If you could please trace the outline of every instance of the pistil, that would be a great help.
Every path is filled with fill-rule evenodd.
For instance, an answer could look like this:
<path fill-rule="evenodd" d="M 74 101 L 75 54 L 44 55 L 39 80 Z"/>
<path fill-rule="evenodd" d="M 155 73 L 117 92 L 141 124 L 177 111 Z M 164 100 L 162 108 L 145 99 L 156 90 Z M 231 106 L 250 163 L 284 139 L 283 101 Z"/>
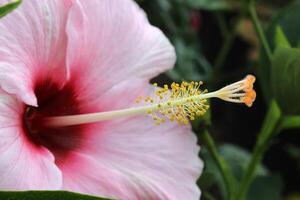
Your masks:
<path fill-rule="evenodd" d="M 162 88 L 157 87 L 156 93 L 152 96 L 145 97 L 140 97 L 136 100 L 138 104 L 144 101 L 144 105 L 125 109 L 103 112 L 85 114 L 49 117 L 43 119 L 43 125 L 50 127 L 59 127 L 77 125 L 92 123 L 121 118 L 146 114 L 153 118 L 153 119 L 158 125 L 167 121 L 176 121 L 180 124 L 188 124 L 188 120 L 193 120 L 197 117 L 204 115 L 209 106 L 207 104 L 207 99 L 214 98 L 218 98 L 229 102 L 238 103 L 243 103 L 250 107 L 256 98 L 256 94 L 253 89 L 253 85 L 255 81 L 255 77 L 249 74 L 246 78 L 240 81 L 224 87 L 216 91 L 208 93 L 207 90 L 202 91 L 198 88 L 204 83 L 200 82 L 190 82 L 192 83 L 182 82 L 181 84 L 173 83 L 170 89 L 166 85 Z"/>

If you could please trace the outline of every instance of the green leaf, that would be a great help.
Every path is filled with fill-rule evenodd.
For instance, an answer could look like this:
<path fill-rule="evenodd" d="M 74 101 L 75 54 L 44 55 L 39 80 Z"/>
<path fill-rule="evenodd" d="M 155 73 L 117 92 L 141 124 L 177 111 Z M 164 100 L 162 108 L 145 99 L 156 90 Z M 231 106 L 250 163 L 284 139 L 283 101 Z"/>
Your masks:
<path fill-rule="evenodd" d="M 225 0 L 188 0 L 189 5 L 194 8 L 198 9 L 211 10 L 211 11 L 218 10 L 227 10 L 231 9 L 231 5 Z"/>
<path fill-rule="evenodd" d="M 6 15 L 11 12 L 15 9 L 21 4 L 22 0 L 15 0 L 17 1 L 13 1 L 5 5 L 0 7 L 0 18 L 4 17 Z"/>
<path fill-rule="evenodd" d="M 300 11 L 300 0 L 296 0 L 291 3 L 285 8 L 281 11 L 277 13 L 276 14 L 273 18 L 267 31 L 268 36 L 270 40 L 271 46 L 272 46 L 274 50 L 276 46 L 273 39 L 275 37 L 276 29 L 279 24 L 286 37 L 292 47 L 296 47 L 299 44 L 300 40 L 300 23 L 299 19 L 300 15 L 299 9 Z"/>
<path fill-rule="evenodd" d="M 276 47 L 291 47 L 291 46 L 282 29 L 280 26 L 278 26 L 276 27 L 275 38 L 275 43 Z"/>
<path fill-rule="evenodd" d="M 60 200 L 60 199 L 67 200 L 110 200 L 106 198 L 96 197 L 80 194 L 70 192 L 62 191 L 26 191 L 24 192 L 0 192 L 0 199 L 3 200 L 57 200 L 55 199 Z"/>
<path fill-rule="evenodd" d="M 250 161 L 251 155 L 249 152 L 237 146 L 229 144 L 224 144 L 219 147 L 220 153 L 229 165 L 235 176 L 238 180 L 240 180 L 247 167 L 248 162 Z M 216 164 L 206 148 L 202 148 L 201 153 L 201 157 L 204 161 L 205 167 L 203 174 L 205 176 L 201 176 L 199 182 L 200 188 L 203 190 L 207 190 L 215 184 L 217 185 L 223 197 L 225 197 L 226 193 L 225 185 L 223 181 L 222 176 Z M 255 173 L 255 176 L 264 176 L 268 175 L 268 171 L 263 165 L 259 165 Z"/>
<path fill-rule="evenodd" d="M 261 176 L 256 178 L 253 182 L 250 188 L 247 196 L 247 200 L 282 200 L 282 194 L 283 186 L 281 178 L 278 176 L 273 176 L 267 175 L 269 176 Z"/>
<path fill-rule="evenodd" d="M 237 146 L 231 145 L 224 145 L 220 147 L 220 152 L 224 157 L 224 158 L 230 165 L 237 179 L 239 180 L 241 179 L 243 174 L 246 169 L 251 157 L 251 154 L 247 151 Z M 261 165 L 259 165 L 255 173 L 256 176 L 266 175 L 268 173 L 266 169 Z"/>
<path fill-rule="evenodd" d="M 275 51 L 272 62 L 271 82 L 272 90 L 274 96 L 282 110 L 284 114 L 295 115 L 300 114 L 300 89 L 299 91 L 300 85 L 300 49 L 279 47 Z"/>
<path fill-rule="evenodd" d="M 196 51 L 196 47 L 192 45 L 187 44 L 187 42 L 183 40 L 181 39 L 183 38 L 175 38 L 174 41 L 177 57 L 177 61 L 176 65 L 174 69 L 168 72 L 168 76 L 177 81 L 188 80 L 186 81 L 199 80 L 206 81 L 208 73 L 209 75 L 211 71 L 211 66 L 205 58 L 200 54 Z"/>
<path fill-rule="evenodd" d="M 279 25 L 287 40 L 292 47 L 300 47 L 300 11 L 299 13 L 300 7 L 300 0 L 295 0 L 286 7 L 279 12 L 273 12 L 275 13 L 269 26 L 266 31 L 266 35 L 272 51 L 274 51 L 276 47 L 275 38 L 276 33 L 276 29 Z M 271 68 L 271 64 L 268 60 L 266 55 L 264 51 L 260 51 L 260 66 L 258 69 L 261 85 L 265 99 L 268 103 L 271 100 L 272 96 L 271 92 L 270 79 L 272 69 Z"/>

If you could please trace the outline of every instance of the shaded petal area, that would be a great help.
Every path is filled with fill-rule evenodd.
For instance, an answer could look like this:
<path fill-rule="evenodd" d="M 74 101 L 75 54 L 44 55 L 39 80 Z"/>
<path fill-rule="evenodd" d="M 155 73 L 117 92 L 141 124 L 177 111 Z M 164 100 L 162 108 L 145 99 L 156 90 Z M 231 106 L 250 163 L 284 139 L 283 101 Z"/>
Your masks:
<path fill-rule="evenodd" d="M 0 91 L 0 168 L 0 186 L 1 190 L 54 190 L 61 189 L 62 182 L 62 178 L 60 170 L 56 166 L 54 162 L 54 157 L 47 149 L 33 145 L 28 139 L 23 129 L 22 121 L 22 117 L 24 109 L 23 103 L 22 103 L 11 96 L 6 94 L 2 91 Z"/>
<path fill-rule="evenodd" d="M 147 115 L 116 120 L 108 121 L 86 126 L 84 133 L 86 136 L 83 146 L 75 151 L 82 155 L 86 155 L 94 162 L 85 162 L 86 158 L 77 157 L 76 163 L 90 163 L 85 167 L 72 168 L 73 162 L 57 162 L 64 175 L 67 174 L 67 179 L 64 178 L 64 189 L 76 191 L 80 188 L 80 192 L 104 195 L 111 193 L 112 197 L 119 199 L 162 199 L 166 200 L 187 199 L 199 199 L 200 195 L 200 191 L 196 184 L 196 180 L 200 175 L 203 165 L 198 156 L 199 148 L 196 139 L 189 126 L 179 126 L 175 123 L 167 123 L 160 126 L 156 126 L 154 121 Z M 105 110 L 109 107 L 115 109 L 131 106 L 130 105 L 134 106 L 134 100 L 140 95 L 145 95 L 148 87 L 149 91 L 153 90 L 148 84 L 139 79 L 133 79 L 119 83 L 110 90 L 102 95 L 99 102 L 91 101 L 91 104 L 80 104 L 85 105 L 90 109 L 98 107 L 99 110 Z M 103 181 L 102 177 L 106 174 L 111 174 L 112 177 L 120 177 L 116 182 L 122 191 L 108 191 L 104 189 L 113 183 Z M 88 185 L 98 185 L 98 187 L 85 187 L 81 184 Z M 90 174 L 94 174 L 91 176 L 82 176 L 82 174 Z M 77 183 L 75 180 L 81 179 L 82 183 Z M 97 168 L 106 170 L 92 170 Z M 68 172 L 71 167 L 72 173 Z M 127 87 L 129 92 L 125 93 Z"/>
<path fill-rule="evenodd" d="M 65 27 L 68 11 L 71 1 L 69 0 L 54 0 L 50 1 L 32 0 L 26 0 L 15 10 L 0 21 L 0 51 L 0 86 L 7 92 L 11 94 L 16 94 L 18 98 L 30 105 L 36 105 L 37 101 L 34 92 L 35 85 L 41 80 L 45 80 L 49 79 L 62 85 L 67 77 L 67 73 L 65 61 L 67 38 L 65 31 Z M 8 1 L 0 0 L 0 6 Z"/>
<path fill-rule="evenodd" d="M 118 83 L 126 79 L 135 78 L 144 78 L 148 80 L 156 75 L 173 67 L 175 60 L 175 54 L 174 49 L 168 40 L 160 30 L 150 25 L 145 14 L 137 5 L 133 0 L 88 0 L 76 0 L 70 11 L 69 20 L 67 26 L 67 31 L 69 40 L 67 60 L 71 76 L 75 74 L 79 74 L 76 79 L 80 83 L 80 90 L 94 91 L 99 96 L 109 88 Z"/>
<path fill-rule="evenodd" d="M 62 164 L 59 160 L 58 164 L 63 172 L 63 180 L 64 190 L 70 190 L 82 193 L 85 193 L 94 195 L 98 195 L 102 197 L 113 198 L 122 197 L 122 199 L 131 199 L 133 190 L 130 189 L 130 185 L 128 183 L 128 177 L 117 170 L 114 170 L 113 167 L 106 163 L 87 154 L 83 154 L 78 152 L 74 152 L 69 155 L 67 159 L 64 159 Z"/>

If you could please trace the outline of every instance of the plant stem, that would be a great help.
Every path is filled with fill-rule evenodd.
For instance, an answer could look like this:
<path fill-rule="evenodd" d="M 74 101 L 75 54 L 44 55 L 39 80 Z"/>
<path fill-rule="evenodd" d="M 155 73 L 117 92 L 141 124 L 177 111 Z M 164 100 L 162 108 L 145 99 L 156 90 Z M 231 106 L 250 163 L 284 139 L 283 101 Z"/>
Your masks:
<path fill-rule="evenodd" d="M 217 56 L 216 60 L 215 60 L 213 68 L 214 72 L 214 76 L 218 74 L 219 74 L 220 71 L 223 65 L 230 50 L 232 46 L 236 36 L 236 28 L 234 28 L 234 30 L 228 33 L 223 44 L 219 53 Z"/>
<path fill-rule="evenodd" d="M 241 181 L 241 183 L 236 197 L 235 200 L 241 200 L 245 199 L 246 195 L 246 193 L 254 177 L 257 166 L 260 163 L 263 156 L 269 144 L 270 139 L 278 132 L 280 131 L 281 123 L 281 112 L 276 102 L 272 101 L 269 108 L 268 112 L 261 130 L 258 136 L 258 139 L 256 144 L 249 164 L 248 165 L 247 169 Z"/>
<path fill-rule="evenodd" d="M 222 36 L 225 38 L 229 33 L 228 26 L 227 28 L 226 22 L 224 18 L 224 15 L 221 13 L 216 13 L 216 17 L 218 24 L 219 25 Z"/>
<path fill-rule="evenodd" d="M 254 0 L 250 0 L 250 2 L 248 4 L 248 8 L 251 18 L 252 21 L 258 36 L 266 53 L 269 60 L 270 62 L 272 59 L 272 52 L 270 47 L 268 43 L 261 25 L 258 18 L 255 6 L 255 2 Z"/>
<path fill-rule="evenodd" d="M 214 63 L 213 70 L 214 70 L 213 75 L 214 77 L 218 77 L 218 73 L 219 74 L 229 52 L 233 44 L 236 37 L 236 34 L 240 20 L 244 17 L 246 10 L 246 9 L 242 8 L 246 5 L 247 1 L 245 0 L 242 1 L 242 5 L 243 5 L 238 17 L 234 20 L 233 27 L 232 31 L 228 31 L 227 27 L 225 30 L 224 23 L 221 19 L 219 19 L 220 27 L 223 37 L 225 33 L 225 40 L 217 57 Z M 216 17 L 222 17 L 220 15 Z"/>
<path fill-rule="evenodd" d="M 221 173 L 226 187 L 228 199 L 232 199 L 233 196 L 235 192 L 235 189 L 236 181 L 232 173 L 232 172 L 227 163 L 219 153 L 217 148 L 215 144 L 213 139 L 208 132 L 209 131 L 204 131 L 204 132 L 201 136 L 214 160 L 216 162 L 219 169 Z"/>
<path fill-rule="evenodd" d="M 282 129 L 287 129 L 300 128 L 300 116 L 286 116 L 284 117 L 283 117 L 281 125 Z"/>

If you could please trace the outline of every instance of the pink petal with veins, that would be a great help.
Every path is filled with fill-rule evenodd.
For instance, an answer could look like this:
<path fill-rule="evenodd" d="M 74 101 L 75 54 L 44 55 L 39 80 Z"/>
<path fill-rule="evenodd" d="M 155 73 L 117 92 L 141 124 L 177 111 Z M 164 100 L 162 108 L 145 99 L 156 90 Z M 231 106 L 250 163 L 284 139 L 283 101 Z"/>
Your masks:
<path fill-rule="evenodd" d="M 53 0 L 49 1 L 39 0 L 24 0 L 19 8 L 0 20 L 0 86 L 7 92 L 15 95 L 27 104 L 37 106 L 37 101 L 34 92 L 35 82 L 46 79 L 50 79 L 60 84 L 64 83 L 67 76 L 66 63 L 66 53 L 67 37 L 65 32 L 65 28 L 70 0 Z M 0 0 L 0 6 L 8 1 Z"/>
<path fill-rule="evenodd" d="M 22 115 L 24 111 L 24 105 L 13 97 L 0 91 L 0 170 L 0 190 L 22 190 L 26 189 L 53 190 L 60 189 L 62 184 L 62 177 L 61 172 L 55 164 L 53 154 L 44 147 L 40 146 L 40 147 L 33 144 L 26 138 L 22 125 Z"/>

